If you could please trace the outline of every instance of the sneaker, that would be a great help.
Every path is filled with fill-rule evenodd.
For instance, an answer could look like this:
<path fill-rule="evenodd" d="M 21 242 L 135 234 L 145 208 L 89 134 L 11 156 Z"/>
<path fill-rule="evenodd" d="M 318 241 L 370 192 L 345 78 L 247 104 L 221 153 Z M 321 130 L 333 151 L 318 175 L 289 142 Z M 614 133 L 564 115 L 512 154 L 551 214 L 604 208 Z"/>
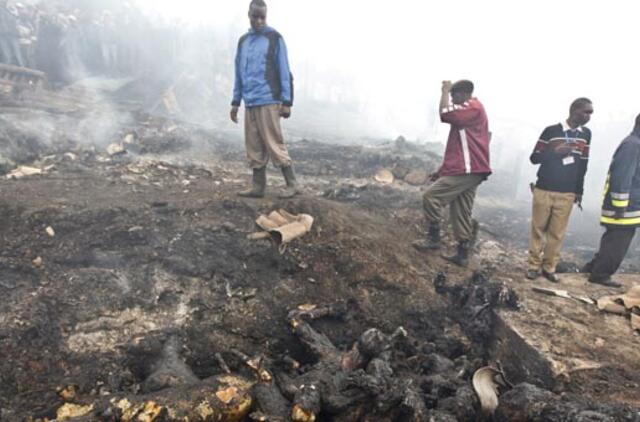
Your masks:
<path fill-rule="evenodd" d="M 616 288 L 623 287 L 620 283 L 613 281 L 609 275 L 605 275 L 591 274 L 591 275 L 588 279 L 588 281 L 595 284 L 599 284 L 608 287 L 612 287 Z"/>
<path fill-rule="evenodd" d="M 528 270 L 525 275 L 526 278 L 530 280 L 534 280 L 538 278 L 540 276 L 540 272 L 537 270 Z"/>
<path fill-rule="evenodd" d="M 543 277 L 544 277 L 549 281 L 555 283 L 559 283 L 560 279 L 557 275 L 556 273 L 550 273 L 546 271 L 543 270 L 542 273 Z"/>

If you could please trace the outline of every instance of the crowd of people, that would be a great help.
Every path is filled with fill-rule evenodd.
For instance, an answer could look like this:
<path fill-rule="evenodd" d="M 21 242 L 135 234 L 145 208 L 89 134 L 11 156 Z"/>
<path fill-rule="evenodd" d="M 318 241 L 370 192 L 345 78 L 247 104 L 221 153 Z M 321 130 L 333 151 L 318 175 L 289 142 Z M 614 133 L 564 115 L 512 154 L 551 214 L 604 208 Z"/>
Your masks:
<path fill-rule="evenodd" d="M 108 8 L 93 6 L 71 1 L 49 1 L 30 4 L 0 0 L 0 63 L 35 69 L 45 72 L 50 83 L 55 86 L 69 83 L 86 76 L 99 75 L 116 77 L 136 74 L 155 57 L 169 59 L 176 50 L 176 38 L 169 27 L 160 28 L 152 23 L 136 8 L 127 2 L 111 2 Z"/>
<path fill-rule="evenodd" d="M 34 54 L 33 47 L 37 38 L 36 30 L 38 19 L 38 11 L 36 6 L 26 6 L 20 3 L 13 5 L 8 4 L 7 0 L 0 0 L 0 59 L 2 63 L 25 67 L 34 67 Z"/>

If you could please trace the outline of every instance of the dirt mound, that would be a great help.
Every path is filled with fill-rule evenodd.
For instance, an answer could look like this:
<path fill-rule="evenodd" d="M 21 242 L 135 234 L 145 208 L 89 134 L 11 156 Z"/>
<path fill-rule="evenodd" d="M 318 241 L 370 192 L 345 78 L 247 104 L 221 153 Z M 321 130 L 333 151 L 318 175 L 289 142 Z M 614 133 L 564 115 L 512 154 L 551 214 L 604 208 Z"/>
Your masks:
<path fill-rule="evenodd" d="M 113 404 L 127 400 L 129 412 L 167 414 L 169 408 L 192 393 L 208 403 L 204 413 L 222 411 L 223 404 L 243 404 L 250 395 L 254 420 L 277 420 L 294 412 L 301 418 L 314 414 L 317 420 L 473 420 L 480 410 L 469 380 L 475 370 L 491 362 L 499 316 L 493 309 L 510 308 L 503 312 L 518 313 L 519 300 L 500 272 L 509 262 L 505 248 L 482 239 L 478 246 L 483 263 L 503 259 L 488 275 L 452 268 L 436 255 L 420 255 L 409 246 L 421 221 L 416 187 L 369 185 L 356 189 L 357 200 L 307 195 L 281 202 L 271 194 L 263 200 L 239 200 L 234 193 L 247 182 L 239 174 L 241 151 L 223 143 L 212 154 L 219 158 L 206 165 L 141 159 L 133 154 L 113 157 L 96 150 L 49 157 L 56 169 L 43 175 L 7 181 L 0 185 L 0 228 L 4 247 L 0 258 L 0 347 L 5 357 L 0 362 L 0 414 L 3 419 L 53 418 L 67 401 L 66 411 L 87 411 L 79 420 L 101 417 L 125 420 Z M 307 175 L 308 189 L 322 193 L 342 171 L 370 179 L 379 165 L 392 168 L 403 161 L 392 150 L 373 153 L 367 148 L 299 144 L 300 167 L 316 174 L 312 162 L 335 161 L 346 168 L 330 176 Z M 283 255 L 267 241 L 248 241 L 256 216 L 278 208 L 315 217 L 311 232 L 291 244 Z M 616 417 L 627 408 L 617 405 L 608 407 L 578 407 L 583 411 Z M 576 407 L 557 407 L 552 411 L 570 416 Z M 598 396 L 590 383 L 584 394 Z M 151 125 L 166 133 L 170 125 Z"/>
<path fill-rule="evenodd" d="M 299 164 L 301 174 L 327 177 L 336 176 L 343 178 L 371 178 L 380 169 L 390 169 L 397 179 L 403 179 L 414 171 L 429 173 L 435 171 L 439 165 L 439 157 L 426 146 L 405 143 L 389 143 L 377 146 L 343 146 L 308 140 L 304 140 L 292 144 L 290 149 L 292 155 Z M 415 172 L 411 179 L 415 181 Z"/>

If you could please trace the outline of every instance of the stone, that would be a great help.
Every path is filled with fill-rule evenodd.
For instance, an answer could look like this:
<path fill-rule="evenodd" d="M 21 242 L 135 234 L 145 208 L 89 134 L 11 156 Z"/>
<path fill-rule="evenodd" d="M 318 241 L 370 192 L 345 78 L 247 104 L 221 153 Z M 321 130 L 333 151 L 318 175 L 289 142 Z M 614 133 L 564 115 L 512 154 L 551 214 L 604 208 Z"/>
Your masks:
<path fill-rule="evenodd" d="M 411 170 L 404 178 L 405 182 L 415 186 L 424 185 L 427 181 L 428 177 L 426 171 L 422 170 Z"/>

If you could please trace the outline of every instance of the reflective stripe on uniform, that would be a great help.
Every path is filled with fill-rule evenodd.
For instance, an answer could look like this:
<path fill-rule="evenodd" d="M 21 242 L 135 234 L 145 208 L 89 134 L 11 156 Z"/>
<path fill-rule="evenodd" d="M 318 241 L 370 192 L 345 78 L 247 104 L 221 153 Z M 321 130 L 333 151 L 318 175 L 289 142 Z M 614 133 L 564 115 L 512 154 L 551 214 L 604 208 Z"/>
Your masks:
<path fill-rule="evenodd" d="M 619 208 L 625 208 L 629 206 L 629 200 L 620 200 L 612 199 L 612 201 L 611 201 L 613 206 Z"/>
<path fill-rule="evenodd" d="M 619 219 L 603 216 L 601 218 L 601 223 L 605 224 L 620 225 L 640 225 L 640 217 L 636 218 L 621 218 Z"/>
<path fill-rule="evenodd" d="M 628 193 L 613 193 L 612 191 L 611 196 L 613 199 L 622 201 L 625 200 L 629 200 L 630 198 L 630 194 Z"/>
<path fill-rule="evenodd" d="M 622 217 L 625 218 L 631 218 L 640 217 L 640 211 L 634 211 L 632 212 L 624 212 Z M 608 217 L 614 217 L 616 212 L 612 210 L 603 210 L 601 215 Z"/>

